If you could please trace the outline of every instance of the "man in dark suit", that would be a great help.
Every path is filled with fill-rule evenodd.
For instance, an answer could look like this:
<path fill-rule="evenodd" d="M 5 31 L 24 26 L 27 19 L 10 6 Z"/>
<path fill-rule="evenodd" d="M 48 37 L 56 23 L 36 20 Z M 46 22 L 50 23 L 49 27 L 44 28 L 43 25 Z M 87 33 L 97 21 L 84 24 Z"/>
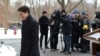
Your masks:
<path fill-rule="evenodd" d="M 19 15 L 21 17 L 22 21 L 22 34 L 21 47 L 21 51 L 20 56 L 40 56 L 38 44 L 38 31 L 39 29 L 38 24 L 34 18 L 30 15 L 30 11 L 28 7 L 27 6 L 23 6 L 18 9 Z"/>
<path fill-rule="evenodd" d="M 45 48 L 48 49 L 47 42 L 48 36 L 48 32 L 49 20 L 47 16 L 47 12 L 45 11 L 43 11 L 43 15 L 39 18 L 40 32 L 41 32 L 40 41 L 40 47 L 42 50 L 42 44 L 43 36 L 45 36 Z"/>

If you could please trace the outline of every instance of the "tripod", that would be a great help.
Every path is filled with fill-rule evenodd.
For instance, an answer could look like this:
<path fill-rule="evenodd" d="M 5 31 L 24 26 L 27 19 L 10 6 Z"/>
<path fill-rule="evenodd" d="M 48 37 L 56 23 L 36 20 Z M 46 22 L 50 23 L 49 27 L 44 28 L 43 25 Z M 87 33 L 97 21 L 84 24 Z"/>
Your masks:
<path fill-rule="evenodd" d="M 61 31 L 60 32 L 60 36 L 61 42 L 61 46 L 62 52 L 64 50 L 63 43 L 63 35 Z"/>
<path fill-rule="evenodd" d="M 60 31 L 56 32 L 54 32 L 56 28 L 56 25 L 52 33 L 51 34 L 51 35 L 47 43 L 47 45 L 50 41 L 53 34 L 59 33 L 60 34 L 61 44 L 62 48 L 61 46 L 62 51 L 64 49 L 63 44 L 63 35 L 61 31 L 61 24 L 60 27 Z M 46 51 L 46 47 L 43 51 L 44 55 Z"/>

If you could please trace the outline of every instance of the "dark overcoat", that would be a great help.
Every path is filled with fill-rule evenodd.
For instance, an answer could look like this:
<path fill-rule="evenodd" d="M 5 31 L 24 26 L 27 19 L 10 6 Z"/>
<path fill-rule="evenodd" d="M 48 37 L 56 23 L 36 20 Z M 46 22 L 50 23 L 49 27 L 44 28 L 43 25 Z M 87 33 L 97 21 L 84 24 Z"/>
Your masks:
<path fill-rule="evenodd" d="M 39 19 L 40 30 L 41 34 L 42 32 L 43 34 L 48 33 L 49 20 L 48 17 L 44 16 L 41 16 Z"/>
<path fill-rule="evenodd" d="M 29 15 L 26 20 L 25 19 L 22 23 L 22 34 L 21 47 L 21 51 L 20 56 L 40 56 L 38 44 L 38 39 L 39 41 L 38 34 L 38 29 L 39 31 L 38 23 L 33 19 L 31 15 Z"/>

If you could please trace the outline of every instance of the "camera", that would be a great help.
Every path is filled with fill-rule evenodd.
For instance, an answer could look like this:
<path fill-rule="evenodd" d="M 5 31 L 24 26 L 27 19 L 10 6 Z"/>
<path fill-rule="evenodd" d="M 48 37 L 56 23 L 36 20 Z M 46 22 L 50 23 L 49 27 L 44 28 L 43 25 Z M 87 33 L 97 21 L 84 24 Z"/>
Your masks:
<path fill-rule="evenodd" d="M 98 28 L 100 28 L 100 11 L 98 11 L 94 14 L 96 15 L 94 21 L 92 23 L 92 27 L 94 30 Z"/>

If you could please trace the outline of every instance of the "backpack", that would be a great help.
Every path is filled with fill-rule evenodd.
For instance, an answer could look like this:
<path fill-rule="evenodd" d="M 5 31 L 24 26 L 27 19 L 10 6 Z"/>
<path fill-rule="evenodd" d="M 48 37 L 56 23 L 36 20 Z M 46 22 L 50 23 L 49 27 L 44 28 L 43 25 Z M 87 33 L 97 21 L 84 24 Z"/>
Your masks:
<path fill-rule="evenodd" d="M 84 20 L 83 18 L 83 30 L 89 30 L 89 21 L 86 17 Z"/>

